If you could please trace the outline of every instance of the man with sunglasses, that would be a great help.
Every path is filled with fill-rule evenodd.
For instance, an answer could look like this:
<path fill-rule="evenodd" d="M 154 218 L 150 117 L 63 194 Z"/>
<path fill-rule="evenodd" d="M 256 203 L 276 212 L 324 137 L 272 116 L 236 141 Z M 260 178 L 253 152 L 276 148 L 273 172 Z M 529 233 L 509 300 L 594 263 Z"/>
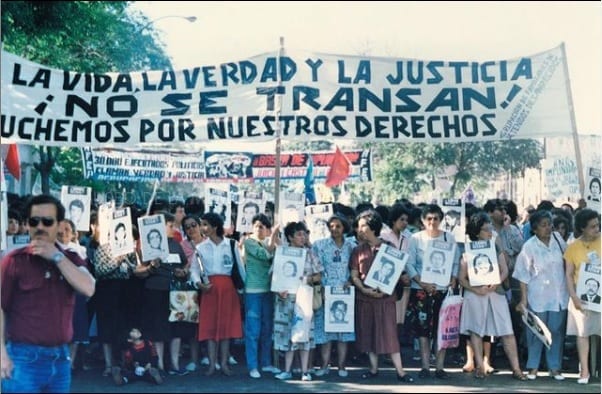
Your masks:
<path fill-rule="evenodd" d="M 1 260 L 1 288 L 0 339 L 2 392 L 70 392 L 71 372 L 69 345 L 73 335 L 72 320 L 76 291 L 88 297 L 93 296 L 95 289 L 95 280 L 86 268 L 86 263 L 75 252 L 64 250 L 57 244 L 58 225 L 65 217 L 65 208 L 58 199 L 48 195 L 40 195 L 29 198 L 24 211 L 28 220 L 31 241 L 28 246 L 14 250 Z"/>

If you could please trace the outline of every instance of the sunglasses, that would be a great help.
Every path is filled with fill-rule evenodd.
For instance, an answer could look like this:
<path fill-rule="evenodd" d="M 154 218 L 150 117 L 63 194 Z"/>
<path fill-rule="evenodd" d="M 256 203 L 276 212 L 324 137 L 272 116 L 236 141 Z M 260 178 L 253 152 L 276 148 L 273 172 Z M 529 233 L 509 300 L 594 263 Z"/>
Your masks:
<path fill-rule="evenodd" d="M 187 230 L 189 230 L 191 228 L 195 228 L 199 225 L 195 222 L 192 222 L 194 223 L 184 225 L 184 229 Z"/>
<path fill-rule="evenodd" d="M 49 227 L 53 225 L 55 223 L 55 219 L 51 217 L 43 217 L 36 216 L 28 218 L 28 223 L 30 227 L 37 227 L 40 223 L 41 222 L 45 227 Z"/>

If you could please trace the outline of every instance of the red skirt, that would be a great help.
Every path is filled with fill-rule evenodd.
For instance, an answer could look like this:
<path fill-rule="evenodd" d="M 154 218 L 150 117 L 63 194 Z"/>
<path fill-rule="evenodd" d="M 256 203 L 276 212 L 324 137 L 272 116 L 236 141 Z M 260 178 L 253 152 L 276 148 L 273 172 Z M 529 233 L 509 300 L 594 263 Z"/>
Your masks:
<path fill-rule="evenodd" d="M 242 328 L 241 309 L 239 296 L 234 286 L 230 276 L 224 275 L 215 275 L 209 277 L 212 287 L 208 292 L 203 292 L 200 302 L 200 309 L 198 339 L 199 341 L 210 340 L 217 341 L 234 338 L 242 338 Z"/>

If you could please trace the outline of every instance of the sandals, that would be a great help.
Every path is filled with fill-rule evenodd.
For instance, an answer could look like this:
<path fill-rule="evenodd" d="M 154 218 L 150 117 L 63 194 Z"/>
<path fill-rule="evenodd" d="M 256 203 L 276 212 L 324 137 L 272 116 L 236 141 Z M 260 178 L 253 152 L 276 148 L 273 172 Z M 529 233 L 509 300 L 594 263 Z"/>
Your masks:
<path fill-rule="evenodd" d="M 529 379 L 528 378 L 522 371 L 520 371 L 516 370 L 518 371 L 513 371 L 512 376 L 513 379 L 521 381 L 525 381 Z"/>

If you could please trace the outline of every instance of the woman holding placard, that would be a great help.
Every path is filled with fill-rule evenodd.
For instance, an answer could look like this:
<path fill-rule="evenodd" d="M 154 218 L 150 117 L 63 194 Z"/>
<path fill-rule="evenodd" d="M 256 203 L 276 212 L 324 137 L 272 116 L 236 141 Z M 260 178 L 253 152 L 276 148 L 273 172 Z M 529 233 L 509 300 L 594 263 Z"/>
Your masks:
<path fill-rule="evenodd" d="M 299 339 L 295 339 L 298 333 L 294 327 L 296 322 L 300 317 L 295 311 L 297 296 L 286 291 L 281 291 L 276 298 L 274 320 L 274 349 L 285 352 L 285 370 L 275 377 L 280 380 L 288 380 L 292 378 L 291 368 L 295 354 L 298 350 L 300 357 L 302 374 L 301 381 L 311 381 L 312 379 L 309 373 L 309 359 L 310 349 L 315 348 L 313 324 L 313 316 L 308 328 L 309 332 L 306 331 L 298 335 Z M 289 222 L 284 229 L 284 234 L 291 248 L 306 248 L 302 277 L 307 285 L 320 284 L 323 267 L 320 261 L 307 244 L 308 230 L 303 222 Z"/>
<path fill-rule="evenodd" d="M 559 381 L 564 379 L 560 371 L 562 367 L 562 355 L 565 338 L 568 302 L 569 298 L 566 281 L 563 253 L 567 245 L 558 233 L 553 232 L 551 212 L 545 210 L 538 210 L 528 219 L 534 236 L 527 240 L 518 256 L 512 276 L 520 282 L 521 298 L 515 310 L 523 312 L 527 307 L 539 317 L 550 331 L 552 340 L 551 348 L 543 350 L 544 343 L 531 331 L 527 332 L 528 359 L 526 365 L 529 372 L 527 376 L 530 380 L 536 379 L 542 353 L 545 352 L 546 363 L 550 376 Z"/>
<path fill-rule="evenodd" d="M 598 279 L 600 275 L 600 261 L 601 251 L 599 214 L 591 209 L 582 209 L 575 215 L 575 232 L 581 234 L 577 240 L 569 245 L 564 254 L 565 260 L 567 285 L 570 298 L 568 310 L 567 335 L 576 335 L 578 355 L 580 364 L 580 376 L 576 382 L 580 384 L 588 384 L 590 376 L 588 361 L 590 346 L 590 336 L 595 335 L 600 335 L 601 325 L 600 313 L 590 309 L 586 309 L 576 290 L 577 283 L 585 283 L 585 278 L 580 278 L 582 272 L 586 273 L 586 268 L 590 268 L 590 272 L 597 272 Z"/>
<path fill-rule="evenodd" d="M 369 357 L 370 369 L 361 375 L 362 379 L 371 379 L 378 376 L 378 359 L 380 354 L 389 354 L 395 368 L 398 381 L 406 383 L 414 383 L 414 378 L 404 371 L 401 358 L 399 341 L 397 335 L 396 307 L 395 303 L 397 298 L 394 292 L 390 295 L 364 284 L 378 251 L 386 242 L 379 238 L 383 224 L 382 219 L 376 211 L 368 210 L 359 214 L 357 220 L 358 225 L 357 229 L 358 237 L 363 241 L 352 252 L 350 263 L 352 283 L 356 288 L 356 347 L 359 352 L 367 352 Z"/>
<path fill-rule="evenodd" d="M 352 251 L 356 244 L 353 240 L 345 237 L 349 230 L 350 226 L 342 216 L 334 215 L 327 222 L 330 233 L 329 237 L 320 239 L 313 243 L 312 249 L 319 258 L 324 267 L 324 272 L 322 276 L 322 285 L 341 287 L 348 289 L 350 285 L 349 261 Z M 348 376 L 345 366 L 348 343 L 355 341 L 355 332 L 326 332 L 324 318 L 325 304 L 314 312 L 315 332 L 316 343 L 321 345 L 321 351 L 322 367 L 316 372 L 316 376 L 322 376 L 329 373 L 329 369 L 332 341 L 336 341 L 337 345 L 338 375 L 343 378 Z M 336 309 L 337 312 L 343 309 Z"/>
<path fill-rule="evenodd" d="M 527 379 L 520 369 L 516 340 L 514 334 L 508 305 L 502 283 L 508 275 L 508 269 L 502 249 L 496 244 L 491 245 L 493 233 L 493 227 L 489 216 L 484 212 L 477 212 L 471 216 L 466 226 L 466 232 L 471 242 L 466 244 L 466 251 L 462 259 L 458 279 L 465 291 L 461 314 L 460 327 L 460 334 L 469 335 L 473 350 L 476 367 L 474 378 L 484 378 L 487 373 L 487 366 L 483 356 L 483 335 L 501 337 L 504 349 L 513 372 L 512 378 L 523 381 Z M 490 284 L 483 284 L 479 277 L 487 275 L 496 271 L 496 276 L 494 280 L 489 280 Z M 495 265 L 488 254 L 490 248 L 494 249 L 494 255 L 498 257 Z M 484 262 L 483 269 L 479 269 L 479 261 Z M 473 267 L 473 260 L 476 261 Z"/>

